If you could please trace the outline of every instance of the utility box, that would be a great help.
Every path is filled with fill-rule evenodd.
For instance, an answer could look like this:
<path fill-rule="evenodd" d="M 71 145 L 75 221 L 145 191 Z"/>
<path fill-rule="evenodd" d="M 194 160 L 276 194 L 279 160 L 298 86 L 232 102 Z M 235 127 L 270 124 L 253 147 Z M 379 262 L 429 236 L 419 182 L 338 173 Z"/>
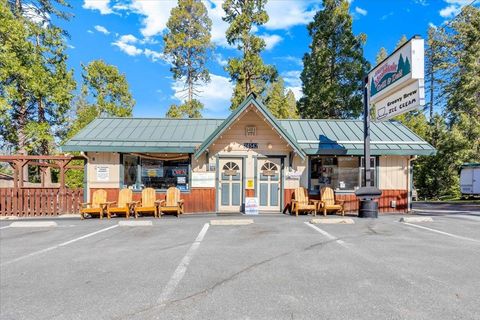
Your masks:
<path fill-rule="evenodd" d="M 460 187 L 462 196 L 480 196 L 480 163 L 467 163 L 462 166 L 460 174 Z"/>

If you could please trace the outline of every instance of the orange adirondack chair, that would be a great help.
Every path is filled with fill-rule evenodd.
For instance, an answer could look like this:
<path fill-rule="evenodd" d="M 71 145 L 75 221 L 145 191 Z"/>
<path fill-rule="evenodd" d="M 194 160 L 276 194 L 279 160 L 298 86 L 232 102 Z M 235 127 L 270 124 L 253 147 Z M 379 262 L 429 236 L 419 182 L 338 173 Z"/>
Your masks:
<path fill-rule="evenodd" d="M 142 196 L 141 203 L 137 206 L 135 206 L 134 210 L 135 214 L 135 218 L 138 218 L 138 214 L 153 213 L 154 217 L 158 217 L 158 206 L 156 202 L 156 193 L 154 189 L 152 188 L 146 188 L 142 190 Z"/>
<path fill-rule="evenodd" d="M 116 206 L 109 206 L 107 210 L 107 218 L 109 219 L 111 218 L 111 214 L 113 213 L 117 215 L 122 214 L 128 219 L 129 218 L 132 207 L 132 206 L 136 203 L 132 201 L 132 191 L 133 190 L 126 188 L 119 191 L 118 200 L 118 202 L 113 202 L 109 204 L 114 205 L 116 204 Z"/>
<path fill-rule="evenodd" d="M 165 213 L 172 212 L 176 214 L 177 218 L 179 214 L 183 214 L 184 212 L 184 202 L 180 197 L 181 193 L 179 189 L 175 187 L 170 187 L 167 191 L 166 196 L 166 200 L 162 200 L 158 202 L 159 204 L 159 214 L 161 217 L 162 213 Z"/>
<path fill-rule="evenodd" d="M 326 216 L 328 210 L 338 211 L 342 212 L 341 213 L 343 217 L 345 212 L 344 207 L 344 201 L 342 200 L 335 200 L 335 198 L 334 193 L 332 189 L 328 187 L 323 187 L 321 190 L 321 208 L 323 212 L 323 215 Z"/>
<path fill-rule="evenodd" d="M 100 219 L 103 219 L 103 214 L 106 208 L 107 204 L 107 193 L 105 190 L 101 189 L 102 190 L 97 190 L 93 193 L 91 202 L 81 203 L 82 207 L 80 211 L 81 216 L 81 220 L 85 218 L 85 214 L 88 214 L 92 216 L 95 215 L 99 215 Z"/>
<path fill-rule="evenodd" d="M 319 200 L 313 200 L 309 199 L 307 194 L 305 188 L 301 187 L 299 187 L 295 189 L 294 194 L 294 198 L 292 201 L 291 208 L 292 212 L 296 212 L 295 213 L 298 218 L 298 213 L 304 211 L 310 212 L 314 214 L 315 217 L 317 212 Z"/>

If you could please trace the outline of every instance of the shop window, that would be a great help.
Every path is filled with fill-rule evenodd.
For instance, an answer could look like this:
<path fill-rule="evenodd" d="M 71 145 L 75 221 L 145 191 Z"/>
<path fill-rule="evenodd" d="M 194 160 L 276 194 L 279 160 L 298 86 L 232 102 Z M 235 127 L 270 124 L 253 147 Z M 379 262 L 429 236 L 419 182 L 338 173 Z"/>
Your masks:
<path fill-rule="evenodd" d="M 310 191 L 317 192 L 323 187 L 329 187 L 338 191 L 353 191 L 357 189 L 361 186 L 363 175 L 363 169 L 360 165 L 360 157 L 337 157 L 319 156 L 310 159 Z M 375 184 L 375 158 L 371 158 L 372 162 L 371 163 L 372 180 Z"/>
<path fill-rule="evenodd" d="M 124 155 L 124 186 L 134 189 L 140 189 L 148 187 L 160 190 L 165 190 L 172 186 L 180 189 L 181 190 L 189 190 L 189 159 L 175 160 L 162 160 L 153 158 L 129 156 L 130 155 Z"/>

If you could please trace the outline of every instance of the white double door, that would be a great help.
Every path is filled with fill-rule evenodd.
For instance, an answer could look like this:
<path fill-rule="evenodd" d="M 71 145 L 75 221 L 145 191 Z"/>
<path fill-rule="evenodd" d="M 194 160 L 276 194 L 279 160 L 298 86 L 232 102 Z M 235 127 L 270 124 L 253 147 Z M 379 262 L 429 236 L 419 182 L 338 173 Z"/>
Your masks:
<path fill-rule="evenodd" d="M 281 207 L 280 198 L 281 186 L 281 159 L 277 158 L 268 158 L 266 159 L 258 159 L 257 168 L 257 195 L 259 203 L 259 211 L 280 211 Z"/>

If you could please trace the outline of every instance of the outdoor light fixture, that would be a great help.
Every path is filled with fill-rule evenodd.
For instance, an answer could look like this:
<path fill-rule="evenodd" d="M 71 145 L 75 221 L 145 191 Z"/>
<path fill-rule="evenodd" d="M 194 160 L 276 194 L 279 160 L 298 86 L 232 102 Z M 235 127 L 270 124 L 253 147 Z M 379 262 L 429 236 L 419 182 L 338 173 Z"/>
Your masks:
<path fill-rule="evenodd" d="M 268 143 L 267 146 L 268 149 L 272 149 L 273 147 L 271 143 Z"/>

